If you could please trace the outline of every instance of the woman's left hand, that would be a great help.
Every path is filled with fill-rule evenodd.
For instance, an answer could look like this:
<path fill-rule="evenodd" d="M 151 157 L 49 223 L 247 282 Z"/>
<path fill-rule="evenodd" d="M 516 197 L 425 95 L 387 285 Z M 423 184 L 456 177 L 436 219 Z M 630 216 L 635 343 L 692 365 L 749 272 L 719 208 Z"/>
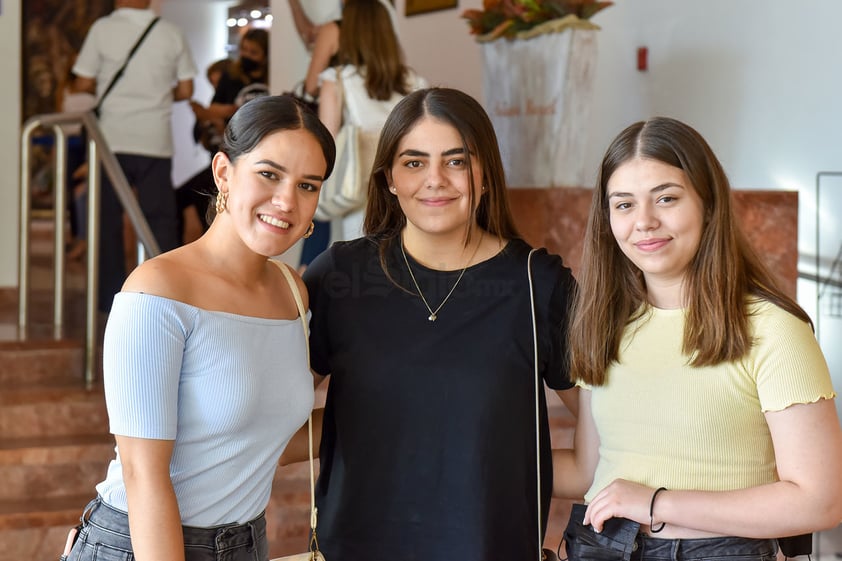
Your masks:
<path fill-rule="evenodd" d="M 649 512 L 650 503 L 654 489 L 635 483 L 621 479 L 616 479 L 600 491 L 589 504 L 584 519 L 584 523 L 592 525 L 597 532 L 601 532 L 606 521 L 611 518 L 621 517 L 636 521 L 643 525 L 648 525 L 650 521 Z"/>

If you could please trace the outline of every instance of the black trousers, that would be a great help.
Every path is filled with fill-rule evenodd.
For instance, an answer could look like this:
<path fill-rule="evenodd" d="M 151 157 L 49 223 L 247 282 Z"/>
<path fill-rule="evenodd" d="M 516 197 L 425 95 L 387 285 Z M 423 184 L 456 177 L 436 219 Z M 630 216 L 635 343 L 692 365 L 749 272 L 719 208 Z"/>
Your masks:
<path fill-rule="evenodd" d="M 171 179 L 172 159 L 128 154 L 116 154 L 117 158 L 130 184 L 133 188 L 141 209 L 162 252 L 171 250 L 179 246 L 175 195 Z M 123 210 L 115 191 L 104 170 L 101 176 L 99 271 L 98 308 L 104 312 L 110 311 L 114 295 L 120 291 L 126 277 L 123 225 Z"/>
<path fill-rule="evenodd" d="M 212 168 L 209 166 L 197 173 L 176 189 L 177 218 L 179 238 L 183 244 L 185 231 L 184 211 L 191 206 L 195 208 L 201 223 L 204 232 L 211 226 L 207 215 L 211 203 L 215 201 L 216 191 Z"/>

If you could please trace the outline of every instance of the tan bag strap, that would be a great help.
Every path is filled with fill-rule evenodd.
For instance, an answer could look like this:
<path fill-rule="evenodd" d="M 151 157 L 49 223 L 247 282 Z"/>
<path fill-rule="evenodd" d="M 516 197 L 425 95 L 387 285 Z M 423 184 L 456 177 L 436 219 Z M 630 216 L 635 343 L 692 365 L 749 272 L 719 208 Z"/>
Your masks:
<path fill-rule="evenodd" d="M 277 265 L 284 275 L 289 285 L 291 291 L 295 300 L 305 337 L 305 344 L 308 368 L 310 363 L 309 342 L 309 329 L 306 318 L 306 312 L 304 308 L 302 297 L 296 281 L 289 267 L 285 264 L 279 261 L 271 260 Z M 312 411 L 308 419 L 309 458 L 310 472 L 310 508 L 311 512 L 310 521 L 310 525 L 312 532 L 311 545 L 315 542 L 317 548 L 317 543 L 315 540 L 317 521 L 317 510 L 315 504 L 315 485 L 313 444 Z"/>

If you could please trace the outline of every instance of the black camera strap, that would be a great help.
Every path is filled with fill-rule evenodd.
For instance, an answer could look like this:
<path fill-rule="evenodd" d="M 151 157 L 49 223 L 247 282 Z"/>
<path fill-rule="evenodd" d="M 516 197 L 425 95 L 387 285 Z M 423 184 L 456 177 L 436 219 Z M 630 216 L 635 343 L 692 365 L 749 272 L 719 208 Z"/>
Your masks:
<path fill-rule="evenodd" d="M 122 76 L 129 62 L 137 50 L 154 26 L 159 21 L 160 17 L 155 17 L 149 24 L 143 32 L 129 52 L 126 59 L 121 67 L 117 71 L 112 78 L 109 84 L 93 109 L 94 113 L 98 116 L 100 111 L 101 106 L 105 99 Z"/>

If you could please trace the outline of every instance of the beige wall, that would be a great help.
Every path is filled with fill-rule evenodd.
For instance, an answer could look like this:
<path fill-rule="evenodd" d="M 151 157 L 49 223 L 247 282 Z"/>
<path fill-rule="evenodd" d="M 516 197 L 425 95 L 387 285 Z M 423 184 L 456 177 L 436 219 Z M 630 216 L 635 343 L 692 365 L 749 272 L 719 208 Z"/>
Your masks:
<path fill-rule="evenodd" d="M 19 200 L 19 182 L 21 98 L 20 76 L 21 12 L 22 0 L 3 0 L 0 15 L 0 51 L 3 55 L 0 59 L 0 76 L 5 77 L 0 83 L 0 167 L 2 174 L 0 178 L 0 259 L 0 287 L 17 286 L 17 263 Z"/>

